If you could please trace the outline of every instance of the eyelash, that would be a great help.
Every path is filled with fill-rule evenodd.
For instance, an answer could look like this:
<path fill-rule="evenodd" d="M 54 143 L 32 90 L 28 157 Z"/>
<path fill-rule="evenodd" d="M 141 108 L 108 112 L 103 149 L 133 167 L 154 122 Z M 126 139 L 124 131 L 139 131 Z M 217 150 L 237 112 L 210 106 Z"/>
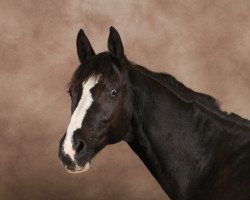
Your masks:
<path fill-rule="evenodd" d="M 70 90 L 69 90 L 67 92 L 71 97 L 72 95 Z"/>

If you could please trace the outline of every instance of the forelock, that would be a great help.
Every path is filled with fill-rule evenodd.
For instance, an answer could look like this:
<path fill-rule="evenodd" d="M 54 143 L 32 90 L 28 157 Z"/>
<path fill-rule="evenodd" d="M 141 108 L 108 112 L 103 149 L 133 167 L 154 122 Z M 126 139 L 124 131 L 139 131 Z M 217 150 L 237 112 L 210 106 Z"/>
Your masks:
<path fill-rule="evenodd" d="M 88 77 L 99 77 L 108 78 L 114 75 L 115 72 L 113 67 L 114 63 L 114 61 L 110 54 L 107 52 L 103 52 L 86 60 L 86 63 L 80 65 L 77 69 L 73 75 L 69 85 L 75 85 L 80 84 L 84 82 L 90 78 Z"/>

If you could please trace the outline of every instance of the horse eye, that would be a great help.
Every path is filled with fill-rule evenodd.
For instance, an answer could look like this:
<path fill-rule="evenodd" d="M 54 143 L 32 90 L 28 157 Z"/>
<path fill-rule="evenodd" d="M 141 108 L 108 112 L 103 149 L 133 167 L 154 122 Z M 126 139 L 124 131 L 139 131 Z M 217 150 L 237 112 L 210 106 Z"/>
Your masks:
<path fill-rule="evenodd" d="M 110 92 L 110 96 L 114 97 L 115 96 L 120 92 L 116 89 L 114 89 Z"/>

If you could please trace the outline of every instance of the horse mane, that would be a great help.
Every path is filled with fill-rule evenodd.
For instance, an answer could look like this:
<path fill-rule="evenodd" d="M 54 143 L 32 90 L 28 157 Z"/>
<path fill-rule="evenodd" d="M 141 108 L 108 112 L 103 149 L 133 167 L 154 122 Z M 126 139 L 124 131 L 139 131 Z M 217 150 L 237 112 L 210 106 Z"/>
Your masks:
<path fill-rule="evenodd" d="M 177 80 L 176 78 L 169 74 L 161 72 L 159 73 L 151 71 L 139 65 L 133 64 L 132 64 L 136 69 L 143 73 L 152 78 L 169 89 L 175 94 L 179 97 L 186 102 L 190 102 L 195 101 L 199 103 L 200 103 L 206 107 L 217 110 L 220 110 L 220 103 L 213 97 L 209 95 L 193 91 L 193 90 L 187 87 L 182 83 Z"/>
<path fill-rule="evenodd" d="M 207 111 L 211 112 L 219 117 L 230 121 L 239 125 L 244 126 L 250 127 L 250 121 L 241 117 L 238 115 L 234 113 L 229 113 L 220 109 L 220 102 L 219 102 L 213 97 L 209 95 L 201 93 L 194 91 L 186 86 L 171 75 L 166 73 L 159 73 L 151 71 L 142 66 L 133 63 L 129 61 L 131 67 L 136 70 L 144 74 L 153 79 L 168 89 L 172 92 L 182 100 L 188 103 L 194 103 Z"/>

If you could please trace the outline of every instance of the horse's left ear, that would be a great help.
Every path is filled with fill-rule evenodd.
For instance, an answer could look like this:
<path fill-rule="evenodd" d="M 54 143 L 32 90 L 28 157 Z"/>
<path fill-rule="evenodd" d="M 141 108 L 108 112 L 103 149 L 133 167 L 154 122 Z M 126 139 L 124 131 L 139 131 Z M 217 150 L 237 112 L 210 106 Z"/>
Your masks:
<path fill-rule="evenodd" d="M 108 49 L 111 55 L 115 57 L 119 60 L 121 61 L 124 57 L 124 50 L 122 42 L 119 34 L 117 30 L 112 26 L 110 28 L 110 32 L 108 40 Z"/>

